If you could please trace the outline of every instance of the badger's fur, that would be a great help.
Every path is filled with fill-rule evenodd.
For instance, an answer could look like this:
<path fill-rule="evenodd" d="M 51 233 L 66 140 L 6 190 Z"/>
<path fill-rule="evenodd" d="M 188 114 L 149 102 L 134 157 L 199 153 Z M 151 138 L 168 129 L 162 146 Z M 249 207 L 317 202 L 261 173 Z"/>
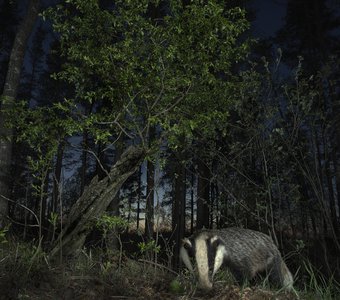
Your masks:
<path fill-rule="evenodd" d="M 206 289 L 212 288 L 213 284 L 213 277 L 222 265 L 227 266 L 234 276 L 239 281 L 254 278 L 256 274 L 263 271 L 267 272 L 270 280 L 286 289 L 292 289 L 293 285 L 293 277 L 283 260 L 279 251 L 270 237 L 263 233 L 247 229 L 237 228 L 227 228 L 219 230 L 203 230 L 196 233 L 190 237 L 183 240 L 180 250 L 180 255 L 181 259 L 189 270 L 194 274 L 194 268 L 191 262 L 191 258 L 195 259 L 199 283 L 201 288 Z"/>

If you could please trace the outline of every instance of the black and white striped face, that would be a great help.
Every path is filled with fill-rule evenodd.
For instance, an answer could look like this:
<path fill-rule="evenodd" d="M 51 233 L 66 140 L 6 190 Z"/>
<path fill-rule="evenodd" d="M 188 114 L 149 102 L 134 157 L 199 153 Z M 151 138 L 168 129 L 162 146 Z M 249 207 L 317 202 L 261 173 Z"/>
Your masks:
<path fill-rule="evenodd" d="M 191 259 L 192 257 L 196 262 L 196 267 L 200 286 L 204 289 L 211 289 L 213 284 L 212 285 L 213 278 L 217 271 L 218 271 L 227 255 L 227 252 L 223 242 L 218 236 L 214 235 L 210 235 L 204 232 L 203 232 L 195 237 L 183 240 L 182 245 L 180 251 L 180 256 L 182 260 L 188 269 L 194 274 L 194 267 L 192 266 Z"/>

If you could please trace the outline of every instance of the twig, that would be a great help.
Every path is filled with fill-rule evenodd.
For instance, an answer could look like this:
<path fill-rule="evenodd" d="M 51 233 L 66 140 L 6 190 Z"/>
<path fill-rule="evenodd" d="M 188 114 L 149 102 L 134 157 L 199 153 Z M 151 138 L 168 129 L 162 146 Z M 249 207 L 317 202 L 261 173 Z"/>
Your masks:
<path fill-rule="evenodd" d="M 109 173 L 104 167 L 102 163 L 99 158 L 94 151 L 86 149 L 84 149 L 84 151 L 89 153 L 89 154 L 93 155 L 101 169 L 106 175 L 110 180 L 112 180 L 109 174 Z"/>
<path fill-rule="evenodd" d="M 189 92 L 191 88 L 191 86 L 190 84 L 187 88 L 187 89 L 183 94 L 183 95 L 176 100 L 173 104 L 166 108 L 162 111 L 154 115 L 157 117 L 161 115 L 167 114 L 170 111 L 180 103 L 185 97 Z"/>
<path fill-rule="evenodd" d="M 40 226 L 40 223 L 38 218 L 36 214 L 30 209 L 26 206 L 22 204 L 16 202 L 2 195 L 0 195 L 1 198 L 5 199 L 5 200 L 13 203 L 20 206 L 30 212 L 34 216 L 36 220 L 38 225 Z"/>

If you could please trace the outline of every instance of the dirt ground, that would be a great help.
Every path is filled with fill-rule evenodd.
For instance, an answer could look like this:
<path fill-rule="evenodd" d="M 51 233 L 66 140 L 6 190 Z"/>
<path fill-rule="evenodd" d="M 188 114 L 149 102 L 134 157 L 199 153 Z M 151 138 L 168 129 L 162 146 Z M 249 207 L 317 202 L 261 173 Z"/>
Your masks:
<path fill-rule="evenodd" d="M 112 279 L 112 283 L 103 280 L 93 275 L 73 275 L 55 271 L 39 278 L 32 278 L 32 282 L 20 288 L 14 278 L 1 278 L 0 289 L 1 293 L 0 298 L 2 300 L 22 299 L 51 300 L 84 300 L 119 299 L 178 299 L 187 300 L 192 299 L 201 300 L 205 299 L 238 300 L 290 300 L 297 299 L 294 294 L 280 293 L 253 287 L 247 287 L 242 289 L 236 285 L 219 286 L 215 288 L 207 293 L 194 288 L 182 290 L 178 292 L 170 290 L 167 276 L 161 275 L 151 280 L 146 281 L 142 274 L 139 278 L 128 277 Z M 136 276 L 135 273 L 130 275 Z"/>

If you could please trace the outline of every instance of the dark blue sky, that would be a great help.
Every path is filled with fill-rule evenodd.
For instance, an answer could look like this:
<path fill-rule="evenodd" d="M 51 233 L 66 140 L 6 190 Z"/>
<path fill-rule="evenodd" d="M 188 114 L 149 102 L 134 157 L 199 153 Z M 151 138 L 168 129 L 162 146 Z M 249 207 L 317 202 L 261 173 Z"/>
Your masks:
<path fill-rule="evenodd" d="M 284 24 L 284 17 L 285 19 L 287 0 L 256 0 L 251 2 L 251 7 L 254 11 L 256 15 L 256 19 L 253 21 L 252 26 L 253 32 L 256 37 L 262 38 L 266 38 L 274 35 Z"/>

